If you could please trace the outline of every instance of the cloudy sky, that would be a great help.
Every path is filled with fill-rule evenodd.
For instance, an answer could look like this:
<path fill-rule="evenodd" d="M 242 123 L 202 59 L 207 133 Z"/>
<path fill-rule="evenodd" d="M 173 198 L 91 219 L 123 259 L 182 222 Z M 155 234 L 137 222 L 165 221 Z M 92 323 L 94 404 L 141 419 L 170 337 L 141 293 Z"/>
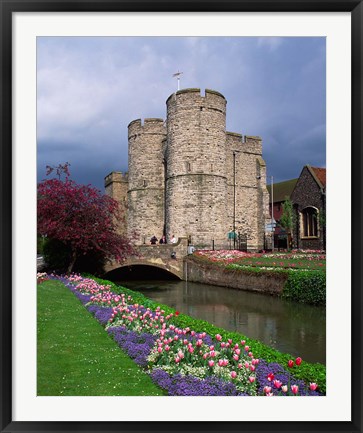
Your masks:
<path fill-rule="evenodd" d="M 37 41 L 37 128 L 38 180 L 45 179 L 45 166 L 69 162 L 73 179 L 80 183 L 91 184 L 102 191 L 105 176 L 112 171 L 127 171 L 127 125 L 134 119 L 152 117 L 166 118 L 165 100 L 177 89 L 177 80 L 171 76 L 178 71 L 182 71 L 180 88 L 209 88 L 220 92 L 227 98 L 227 130 L 247 135 L 260 135 L 263 140 L 263 156 L 267 164 L 268 176 L 273 176 L 276 182 L 298 177 L 304 164 L 325 167 L 326 149 L 326 53 L 325 38 L 303 37 L 276 38 L 234 37 L 227 38 L 215 37 L 39 37 Z"/>

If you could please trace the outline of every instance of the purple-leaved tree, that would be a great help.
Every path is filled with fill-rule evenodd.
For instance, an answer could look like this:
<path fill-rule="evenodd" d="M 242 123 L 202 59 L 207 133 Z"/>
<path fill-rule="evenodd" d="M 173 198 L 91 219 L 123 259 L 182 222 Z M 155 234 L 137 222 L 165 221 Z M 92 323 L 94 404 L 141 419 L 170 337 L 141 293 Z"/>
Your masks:
<path fill-rule="evenodd" d="M 38 234 L 61 242 L 70 249 L 71 256 L 67 270 L 70 274 L 78 256 L 94 251 L 100 253 L 107 259 L 112 259 L 122 263 L 128 256 L 136 254 L 129 238 L 117 232 L 117 222 L 125 217 L 121 215 L 117 201 L 106 195 L 90 185 L 80 185 L 69 179 L 69 163 L 55 167 L 47 166 L 47 175 L 55 171 L 58 178 L 46 179 L 38 184 L 37 223 Z M 63 173 L 66 180 L 61 179 Z"/>

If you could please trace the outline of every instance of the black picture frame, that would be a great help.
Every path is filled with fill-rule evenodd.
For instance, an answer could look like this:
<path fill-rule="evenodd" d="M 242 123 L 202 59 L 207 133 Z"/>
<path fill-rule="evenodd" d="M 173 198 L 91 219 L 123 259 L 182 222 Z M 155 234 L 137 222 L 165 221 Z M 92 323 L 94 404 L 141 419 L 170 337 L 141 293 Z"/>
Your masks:
<path fill-rule="evenodd" d="M 0 234 L 1 316 L 0 348 L 1 352 L 0 409 L 0 422 L 1 432 L 74 432 L 78 431 L 97 432 L 114 432 L 187 431 L 191 433 L 195 431 L 219 431 L 264 432 L 281 431 L 298 432 L 337 431 L 362 432 L 362 323 L 361 319 L 362 305 L 361 290 L 362 260 L 361 247 L 362 233 L 361 229 L 362 213 L 361 209 L 362 183 L 361 169 L 362 165 L 362 49 L 362 35 L 363 9 L 362 0 L 237 0 L 160 1 L 130 0 L 87 1 L 79 0 L 56 1 L 48 0 L 0 0 L 1 56 L 1 112 L 0 120 L 1 138 L 0 155 L 1 171 L 1 230 Z M 59 422 L 18 422 L 12 420 L 12 319 L 12 256 L 13 252 L 12 245 L 12 103 L 12 14 L 18 12 L 105 12 L 113 12 L 235 12 L 350 12 L 352 27 L 352 166 L 352 218 L 351 223 L 353 233 L 346 233 L 342 222 L 342 233 L 352 238 L 352 303 L 351 307 L 352 319 L 352 351 L 351 355 L 352 381 L 352 410 L 350 422 L 227 422 L 190 422 Z"/>

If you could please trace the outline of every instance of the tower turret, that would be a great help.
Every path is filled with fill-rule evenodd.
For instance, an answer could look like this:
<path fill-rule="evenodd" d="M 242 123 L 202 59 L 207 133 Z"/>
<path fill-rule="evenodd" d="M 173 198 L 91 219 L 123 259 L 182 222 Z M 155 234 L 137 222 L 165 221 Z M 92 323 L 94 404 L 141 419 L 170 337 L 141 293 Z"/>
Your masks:
<path fill-rule="evenodd" d="M 225 169 L 226 123 L 226 101 L 223 95 L 215 91 L 206 89 L 204 97 L 200 94 L 200 89 L 184 89 L 172 94 L 167 100 L 167 123 L 166 170 L 166 231 L 168 236 L 174 234 L 178 236 L 192 236 L 192 241 L 196 246 L 211 245 L 212 239 L 217 243 L 224 243 L 227 235 L 223 222 L 225 215 L 226 181 Z"/>
<path fill-rule="evenodd" d="M 150 238 L 154 235 L 161 238 L 164 228 L 164 176 L 163 153 L 163 142 L 166 136 L 166 130 L 163 119 L 158 118 L 154 119 L 149 118 L 144 120 L 144 125 L 140 119 L 132 121 L 128 126 L 129 156 L 129 179 L 128 202 L 128 233 L 131 237 L 136 234 L 136 244 L 148 243 Z"/>

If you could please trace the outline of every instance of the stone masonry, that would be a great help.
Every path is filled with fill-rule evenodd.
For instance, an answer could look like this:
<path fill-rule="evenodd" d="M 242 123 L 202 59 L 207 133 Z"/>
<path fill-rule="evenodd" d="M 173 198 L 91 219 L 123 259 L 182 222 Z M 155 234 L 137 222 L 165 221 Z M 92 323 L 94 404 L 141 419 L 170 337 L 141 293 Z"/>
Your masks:
<path fill-rule="evenodd" d="M 213 241 L 215 248 L 229 248 L 228 233 L 234 230 L 247 238 L 248 250 L 254 251 L 263 249 L 265 225 L 269 218 L 268 205 L 268 192 L 266 188 L 266 166 L 262 156 L 262 139 L 226 131 L 226 100 L 221 93 L 206 88 L 205 95 L 201 95 L 200 89 L 183 89 L 169 96 L 166 102 L 167 110 L 166 120 L 158 119 L 133 120 L 128 127 L 129 157 L 128 178 L 120 173 L 112 173 L 105 177 L 106 192 L 125 206 L 127 200 L 127 231 L 129 235 L 136 234 L 136 244 L 148 244 L 153 234 L 159 238 L 165 233 L 168 242 L 172 235 L 188 238 L 195 247 L 211 249 Z"/>

